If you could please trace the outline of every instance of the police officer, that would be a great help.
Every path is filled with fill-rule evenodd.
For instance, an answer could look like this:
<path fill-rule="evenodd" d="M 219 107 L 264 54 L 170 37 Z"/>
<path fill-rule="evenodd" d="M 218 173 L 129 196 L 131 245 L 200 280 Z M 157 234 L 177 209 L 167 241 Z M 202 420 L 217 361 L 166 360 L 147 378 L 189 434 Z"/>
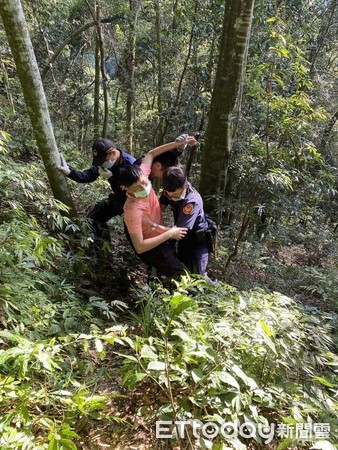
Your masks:
<path fill-rule="evenodd" d="M 105 138 L 99 138 L 93 143 L 92 150 L 93 158 L 92 165 L 89 169 L 82 171 L 78 171 L 69 166 L 61 155 L 61 165 L 57 167 L 70 179 L 79 183 L 91 183 L 98 179 L 100 176 L 108 181 L 112 190 L 107 199 L 100 200 L 91 207 L 87 214 L 92 221 L 95 236 L 102 239 L 110 240 L 109 229 L 106 222 L 113 217 L 123 214 L 123 207 L 127 196 L 120 186 L 118 174 L 120 168 L 135 163 L 135 158 L 124 151 L 117 148 L 114 142 Z"/>
<path fill-rule="evenodd" d="M 191 185 L 187 180 L 186 176 L 181 167 L 169 167 L 164 173 L 162 182 L 164 191 L 160 198 L 160 202 L 163 209 L 166 205 L 170 204 L 173 211 L 175 226 L 189 229 L 186 236 L 178 242 L 178 257 L 187 267 L 191 273 L 197 273 L 206 276 L 209 253 L 207 243 L 205 237 L 205 231 L 208 226 L 205 218 L 203 206 L 203 201 L 200 195 Z"/>
<path fill-rule="evenodd" d="M 145 156 L 140 167 L 133 165 L 122 169 L 120 175 L 120 181 L 127 193 L 127 198 L 124 208 L 124 220 L 127 230 L 130 244 L 140 259 L 148 265 L 157 269 L 157 275 L 174 276 L 184 273 L 184 266 L 177 257 L 172 239 L 180 240 L 186 234 L 187 229 L 183 227 L 176 227 L 168 228 L 163 225 L 162 214 L 160 204 L 157 196 L 149 180 L 154 159 L 160 155 L 173 150 L 178 142 L 172 142 L 155 148 L 149 151 Z M 193 136 L 188 136 L 182 142 L 186 145 L 195 145 L 196 142 Z"/>
<path fill-rule="evenodd" d="M 108 181 L 112 190 L 107 199 L 103 199 L 96 202 L 88 211 L 87 216 L 91 219 L 94 233 L 97 238 L 102 239 L 110 240 L 109 228 L 106 223 L 112 218 L 123 213 L 123 207 L 126 200 L 126 193 L 121 189 L 119 179 L 119 173 L 122 168 L 132 164 L 141 165 L 144 155 L 137 159 L 126 152 L 117 148 L 114 142 L 105 138 L 99 138 L 93 143 L 92 150 L 93 158 L 92 167 L 83 171 L 78 171 L 68 165 L 61 155 L 61 165 L 57 167 L 70 179 L 79 183 L 91 183 L 98 179 L 100 176 Z M 178 159 L 186 145 L 179 145 L 179 142 L 184 141 L 188 135 L 184 133 L 176 138 L 179 147 L 172 151 L 161 155 L 154 159 L 151 170 L 150 178 L 162 178 L 164 170 L 169 166 L 178 164 Z"/>

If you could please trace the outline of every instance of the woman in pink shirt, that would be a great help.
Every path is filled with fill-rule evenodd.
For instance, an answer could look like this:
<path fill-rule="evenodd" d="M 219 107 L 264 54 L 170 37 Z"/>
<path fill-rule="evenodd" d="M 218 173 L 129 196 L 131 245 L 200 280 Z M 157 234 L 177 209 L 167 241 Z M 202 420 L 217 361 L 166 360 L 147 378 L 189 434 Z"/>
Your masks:
<path fill-rule="evenodd" d="M 135 251 L 142 261 L 148 265 L 156 268 L 158 276 L 162 275 L 169 276 L 183 274 L 185 269 L 184 265 L 179 261 L 176 254 L 174 240 L 179 240 L 186 235 L 188 229 L 176 227 L 168 228 L 163 225 L 160 203 L 148 177 L 150 173 L 153 160 L 155 157 L 163 153 L 177 148 L 177 142 L 173 142 L 152 149 L 144 158 L 140 167 L 132 165 L 123 168 L 120 173 L 119 178 L 121 188 L 125 190 L 127 197 L 124 207 L 124 221 L 128 231 L 130 241 Z M 196 145 L 195 137 L 189 136 L 181 144 Z"/>

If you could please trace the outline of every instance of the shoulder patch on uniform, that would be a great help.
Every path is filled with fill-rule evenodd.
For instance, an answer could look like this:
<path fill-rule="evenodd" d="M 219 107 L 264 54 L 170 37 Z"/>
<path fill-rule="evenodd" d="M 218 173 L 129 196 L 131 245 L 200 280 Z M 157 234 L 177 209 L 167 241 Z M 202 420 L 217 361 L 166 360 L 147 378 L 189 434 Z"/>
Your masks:
<path fill-rule="evenodd" d="M 188 215 L 192 214 L 192 213 L 194 209 L 194 205 L 191 203 L 186 204 L 183 208 L 183 213 L 187 214 Z"/>

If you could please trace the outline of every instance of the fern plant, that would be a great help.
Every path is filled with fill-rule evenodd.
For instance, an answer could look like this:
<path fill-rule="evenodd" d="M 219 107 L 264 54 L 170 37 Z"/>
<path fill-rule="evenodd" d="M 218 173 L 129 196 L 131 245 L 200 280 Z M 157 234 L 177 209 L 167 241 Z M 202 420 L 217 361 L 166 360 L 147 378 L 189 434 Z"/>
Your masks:
<path fill-rule="evenodd" d="M 334 424 L 338 417 L 335 398 L 338 382 L 335 372 L 331 370 L 338 362 L 338 356 L 334 354 L 330 330 L 334 317 L 320 313 L 310 314 L 291 299 L 281 294 L 266 294 L 259 291 L 241 292 L 227 285 L 210 286 L 202 280 L 183 277 L 175 293 L 163 295 L 162 288 L 156 294 L 149 292 L 147 300 L 152 306 L 152 321 L 150 329 L 148 313 L 138 317 L 139 324 L 144 319 L 143 337 L 138 330 L 137 335 L 120 339 L 132 351 L 125 356 L 125 364 L 122 370 L 124 384 L 131 389 L 152 386 L 153 396 L 159 400 L 141 410 L 151 425 L 156 420 L 167 420 L 171 421 L 197 419 L 205 423 L 211 421 L 221 426 L 222 422 L 252 423 L 256 430 L 259 424 L 324 422 Z M 204 437 L 196 440 L 192 434 L 182 443 L 178 431 L 176 437 L 181 448 L 213 448 L 227 444 L 239 449 L 249 443 L 242 439 L 226 441 L 219 436 L 209 443 Z M 251 437 L 258 443 L 263 443 L 261 437 L 257 434 Z M 338 440 L 332 425 L 332 442 Z"/>

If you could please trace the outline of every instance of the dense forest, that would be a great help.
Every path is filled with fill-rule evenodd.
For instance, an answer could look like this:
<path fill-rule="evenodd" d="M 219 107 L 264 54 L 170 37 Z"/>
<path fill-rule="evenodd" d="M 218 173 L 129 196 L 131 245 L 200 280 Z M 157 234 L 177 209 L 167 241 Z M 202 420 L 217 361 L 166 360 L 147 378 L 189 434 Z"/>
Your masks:
<path fill-rule="evenodd" d="M 324 449 L 338 448 L 338 64 L 338 0 L 116 0 L 0 0 L 0 450 L 207 449 Z M 82 172 L 92 166 L 92 142 L 99 137 L 108 138 L 136 158 L 155 147 L 175 140 L 182 132 L 195 136 L 198 144 L 185 149 L 179 162 L 202 196 L 205 210 L 217 223 L 216 249 L 209 257 L 208 275 L 214 282 L 190 272 L 168 283 L 153 278 L 129 245 L 120 214 L 107 221 L 109 237 L 98 246 L 87 213 L 95 202 L 109 196 L 110 186 L 102 175 L 93 183 L 76 183 L 60 172 L 61 154 L 68 165 Z M 169 211 L 164 217 L 168 226 L 173 221 Z M 161 191 L 160 183 L 154 183 L 158 195 Z"/>

